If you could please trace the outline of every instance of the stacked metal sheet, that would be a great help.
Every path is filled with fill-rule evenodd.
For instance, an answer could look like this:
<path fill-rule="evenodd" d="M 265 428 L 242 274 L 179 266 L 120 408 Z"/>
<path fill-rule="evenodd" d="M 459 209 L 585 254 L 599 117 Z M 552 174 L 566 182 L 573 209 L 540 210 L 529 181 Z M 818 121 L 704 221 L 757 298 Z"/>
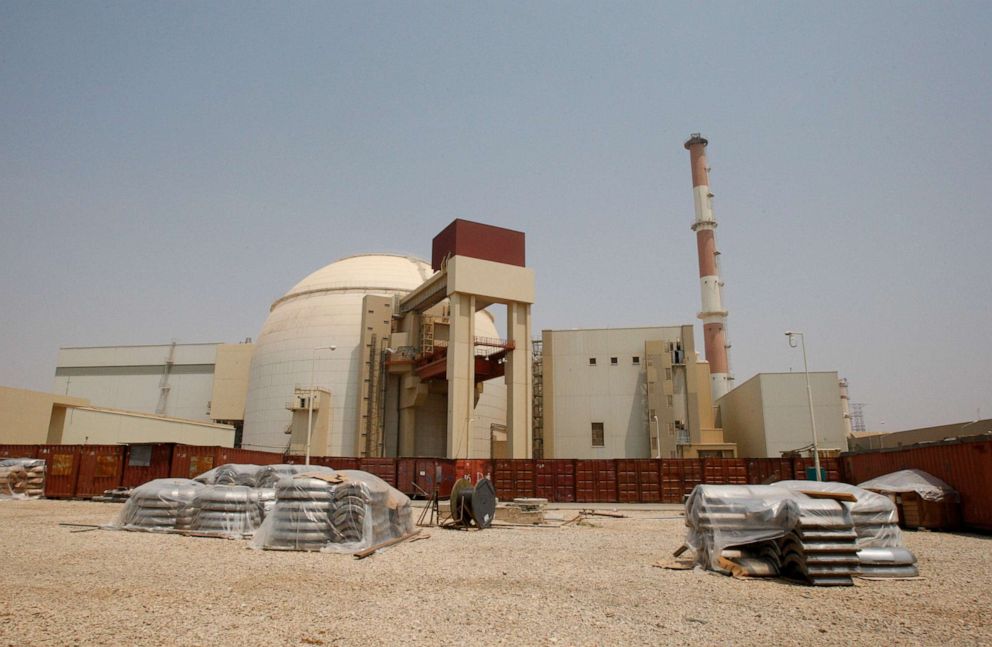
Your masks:
<path fill-rule="evenodd" d="M 198 512 L 196 497 L 198 492 L 203 486 L 198 482 L 186 479 L 157 479 L 135 488 L 113 526 L 118 528 L 157 531 L 166 531 L 176 529 L 191 529 Z"/>
<path fill-rule="evenodd" d="M 887 498 L 845 484 L 792 481 L 766 486 L 727 486 L 701 485 L 694 489 L 686 504 L 686 523 L 689 528 L 686 544 L 695 550 L 698 562 L 708 568 L 746 575 L 786 575 L 800 578 L 819 586 L 851 585 L 853 576 L 895 577 L 916 575 L 915 556 L 903 547 L 892 504 Z M 838 500 L 847 496 L 855 500 L 849 502 Z"/>
<path fill-rule="evenodd" d="M 222 536 L 236 538 L 251 536 L 261 523 L 263 514 L 257 490 L 244 486 L 213 485 L 198 488 L 194 504 L 196 512 L 191 526 L 192 530 L 216 534 Z"/>

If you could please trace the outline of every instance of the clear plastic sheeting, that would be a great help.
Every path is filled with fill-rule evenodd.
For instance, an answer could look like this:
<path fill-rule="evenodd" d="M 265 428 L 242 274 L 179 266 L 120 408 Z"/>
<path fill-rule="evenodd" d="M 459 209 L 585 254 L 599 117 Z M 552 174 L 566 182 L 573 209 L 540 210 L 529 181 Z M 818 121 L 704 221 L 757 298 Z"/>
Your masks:
<path fill-rule="evenodd" d="M 249 464 L 225 464 L 214 468 L 198 476 L 193 479 L 205 485 L 239 485 L 253 488 L 257 486 L 257 476 L 262 467 L 257 465 Z"/>
<path fill-rule="evenodd" d="M 324 469 L 328 471 L 309 471 L 280 479 L 275 486 L 275 505 L 255 534 L 251 544 L 252 548 L 333 552 L 355 552 L 385 541 L 401 537 L 413 531 L 414 526 L 410 499 L 378 477 L 363 471 L 351 470 L 336 471 Z"/>
<path fill-rule="evenodd" d="M 890 473 L 861 483 L 858 487 L 880 493 L 889 494 L 915 492 L 924 500 L 937 502 L 949 497 L 954 497 L 958 495 L 950 485 L 936 477 L 924 471 L 915 469 L 907 469 Z"/>
<path fill-rule="evenodd" d="M 134 489 L 130 497 L 117 518 L 109 527 L 120 529 L 164 532 L 177 529 L 182 530 L 191 530 L 198 511 L 196 496 L 204 486 L 195 480 L 172 478 L 153 480 Z"/>
<path fill-rule="evenodd" d="M 44 459 L 22 458 L 9 458 L 0 460 L 0 499 L 30 499 L 43 497 L 45 484 L 45 463 Z"/>
<path fill-rule="evenodd" d="M 857 545 L 859 549 L 872 547 L 887 548 L 902 547 L 902 534 L 898 524 L 898 513 L 894 504 L 888 497 L 846 483 L 814 481 L 791 480 L 775 482 L 774 486 L 784 488 L 794 492 L 811 491 L 838 494 L 850 494 L 856 497 L 856 502 L 843 504 L 849 512 L 857 535 Z"/>
<path fill-rule="evenodd" d="M 190 530 L 209 533 L 231 538 L 240 538 L 251 536 L 262 522 L 264 510 L 260 497 L 260 491 L 244 486 L 209 485 L 197 488 L 193 504 L 195 511 Z"/>
<path fill-rule="evenodd" d="M 323 466 L 291 464 L 274 464 L 260 467 L 256 475 L 256 487 L 263 488 L 275 488 L 278 481 L 283 478 L 288 476 L 292 476 L 303 473 L 334 473 L 333 469 Z"/>
<path fill-rule="evenodd" d="M 911 576 L 916 574 L 915 557 L 902 546 L 894 506 L 886 497 L 845 484 L 804 481 L 784 481 L 769 485 L 698 485 L 686 501 L 687 546 L 695 551 L 697 564 L 712 570 L 737 573 L 779 574 L 799 577 L 816 586 L 850 586 L 853 576 L 869 574 L 880 577 Z M 847 502 L 803 492 L 853 495 L 856 501 Z"/>
<path fill-rule="evenodd" d="M 695 552 L 697 563 L 713 570 L 723 570 L 718 563 L 722 553 L 726 548 L 751 544 L 783 537 L 797 524 L 799 511 L 794 502 L 796 495 L 789 490 L 771 485 L 697 485 L 690 494 L 685 506 L 686 522 L 689 529 L 685 543 Z"/>

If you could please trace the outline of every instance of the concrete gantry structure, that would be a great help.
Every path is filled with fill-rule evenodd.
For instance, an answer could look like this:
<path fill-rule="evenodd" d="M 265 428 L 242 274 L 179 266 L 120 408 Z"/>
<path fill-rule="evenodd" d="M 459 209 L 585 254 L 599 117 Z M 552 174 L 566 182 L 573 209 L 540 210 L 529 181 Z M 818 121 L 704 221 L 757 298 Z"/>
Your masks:
<path fill-rule="evenodd" d="M 722 291 L 723 283 L 720 278 L 715 232 L 717 224 L 712 207 L 713 195 L 710 191 L 706 153 L 708 141 L 698 133 L 693 133 L 684 145 L 690 154 L 695 213 L 695 219 L 691 228 L 696 232 L 702 308 L 697 317 L 703 321 L 705 357 L 710 366 L 712 395 L 714 402 L 733 388 L 733 378 L 729 370 L 726 324 L 727 313 L 722 304 Z"/>
<path fill-rule="evenodd" d="M 404 379 L 405 390 L 411 395 L 403 398 L 399 435 L 401 449 L 410 446 L 414 412 L 415 393 L 422 388 L 421 382 L 435 375 L 440 378 L 441 361 L 447 389 L 447 456 L 451 458 L 472 458 L 491 455 L 525 458 L 532 457 L 532 405 L 530 309 L 535 293 L 533 270 L 525 267 L 524 233 L 478 223 L 457 219 L 433 239 L 432 266 L 436 274 L 400 301 L 399 312 L 403 317 L 401 327 L 407 343 L 425 339 L 424 330 L 432 323 L 426 317 L 447 298 L 447 338 L 442 353 L 438 353 L 433 342 L 420 344 L 417 356 L 435 358 L 436 372 L 429 371 L 429 363 Z M 477 384 L 499 374 L 503 375 L 506 388 L 506 446 L 495 440 L 495 429 L 491 429 L 488 448 L 481 448 L 471 435 L 473 416 L 479 394 Z M 476 334 L 476 312 L 495 304 L 506 306 L 506 340 L 486 339 Z"/>

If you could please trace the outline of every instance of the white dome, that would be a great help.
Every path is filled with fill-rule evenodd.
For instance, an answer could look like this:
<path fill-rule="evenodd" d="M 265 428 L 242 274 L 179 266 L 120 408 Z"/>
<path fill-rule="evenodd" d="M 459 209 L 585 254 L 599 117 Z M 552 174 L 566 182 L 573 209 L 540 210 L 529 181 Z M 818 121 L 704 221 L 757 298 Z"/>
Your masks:
<path fill-rule="evenodd" d="M 243 445 L 248 448 L 284 451 L 290 438 L 284 433 L 291 421 L 291 412 L 285 408 L 296 388 L 311 385 L 311 370 L 314 376 L 313 383 L 331 391 L 331 439 L 326 453 L 339 456 L 356 456 L 355 437 L 359 394 L 358 383 L 361 366 L 365 358 L 361 344 L 363 297 L 369 294 L 385 295 L 404 294 L 419 286 L 434 273 L 428 262 L 414 257 L 388 254 L 365 254 L 340 259 L 310 274 L 274 303 L 258 337 L 253 355 L 246 406 Z M 488 450 L 489 423 L 505 420 L 505 384 L 490 382 L 477 407 L 476 423 L 479 448 Z M 480 311 L 476 319 L 477 335 L 497 337 L 498 333 L 489 312 Z M 313 351 L 335 345 L 336 351 Z"/>
<path fill-rule="evenodd" d="M 415 257 L 390 254 L 361 254 L 340 259 L 312 273 L 295 285 L 281 298 L 272 305 L 273 309 L 282 302 L 293 297 L 315 292 L 332 291 L 360 291 L 364 294 L 389 294 L 410 292 L 435 273 L 428 262 Z"/>

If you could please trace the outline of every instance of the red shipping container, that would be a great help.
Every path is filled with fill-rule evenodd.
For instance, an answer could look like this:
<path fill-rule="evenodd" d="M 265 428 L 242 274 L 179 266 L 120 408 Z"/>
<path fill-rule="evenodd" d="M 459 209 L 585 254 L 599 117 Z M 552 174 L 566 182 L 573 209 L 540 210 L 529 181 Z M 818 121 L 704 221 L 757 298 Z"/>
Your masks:
<path fill-rule="evenodd" d="M 125 446 L 121 445 L 86 445 L 79 448 L 79 467 L 74 496 L 81 498 L 93 497 L 120 486 L 122 481 Z"/>
<path fill-rule="evenodd" d="M 397 458 L 379 458 L 363 458 L 359 459 L 359 469 L 375 475 L 382 479 L 394 487 L 397 485 Z"/>
<path fill-rule="evenodd" d="M 49 498 L 70 498 L 75 496 L 77 476 L 78 476 L 80 459 L 79 446 L 73 445 L 39 445 L 36 457 L 46 461 L 45 496 Z"/>
<path fill-rule="evenodd" d="M 453 461 L 456 479 L 461 478 L 468 478 L 472 483 L 476 483 L 481 478 L 486 478 L 491 480 L 493 470 L 492 461 L 485 459 L 458 459 Z"/>
<path fill-rule="evenodd" d="M 853 485 L 872 478 L 903 469 L 919 469 L 927 472 L 946 482 L 958 492 L 960 497 L 962 522 L 968 526 L 992 532 L 992 440 L 962 440 L 911 448 L 892 450 L 878 450 L 841 456 L 845 474 Z"/>
<path fill-rule="evenodd" d="M 575 502 L 575 461 L 571 459 L 536 459 L 534 463 L 535 477 L 535 497 L 544 498 L 554 502 Z"/>
<path fill-rule="evenodd" d="M 783 480 L 793 480 L 793 464 L 790 459 L 776 458 L 752 458 L 746 460 L 747 482 L 751 484 L 767 484 Z"/>
<path fill-rule="evenodd" d="M 264 465 L 279 464 L 284 462 L 284 455 L 280 453 L 268 452 L 264 451 L 235 448 L 217 447 L 216 462 L 217 465 L 230 464 L 247 464 Z"/>
<path fill-rule="evenodd" d="M 493 463 L 493 484 L 496 490 L 497 496 L 500 500 L 508 501 L 518 498 L 530 498 L 535 496 L 535 482 L 534 461 L 530 459 L 495 459 Z"/>
<path fill-rule="evenodd" d="M 213 446 L 197 446 L 178 444 L 174 447 L 170 477 L 192 479 L 212 469 L 217 466 L 216 459 L 219 447 Z"/>
<path fill-rule="evenodd" d="M 38 445 L 0 445 L 0 458 L 37 458 Z"/>
<path fill-rule="evenodd" d="M 578 459 L 575 464 L 576 502 L 618 502 L 618 488 L 616 461 L 612 460 L 594 459 L 588 460 Z"/>
<path fill-rule="evenodd" d="M 123 473 L 121 483 L 123 487 L 133 488 L 155 479 L 168 478 L 171 474 L 174 443 L 157 443 L 153 444 L 133 444 L 128 446 L 124 461 Z"/>

